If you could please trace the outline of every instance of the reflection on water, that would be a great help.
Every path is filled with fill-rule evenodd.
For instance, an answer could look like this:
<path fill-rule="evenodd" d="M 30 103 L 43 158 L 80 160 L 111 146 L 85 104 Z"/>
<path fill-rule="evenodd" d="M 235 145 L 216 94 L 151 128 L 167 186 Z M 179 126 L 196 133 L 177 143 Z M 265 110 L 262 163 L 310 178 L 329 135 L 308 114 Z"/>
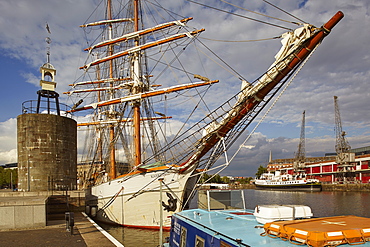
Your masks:
<path fill-rule="evenodd" d="M 353 215 L 365 217 L 370 217 L 370 211 L 365 209 L 368 207 L 370 200 L 370 193 L 366 192 L 333 192 L 329 191 L 317 192 L 270 191 L 259 190 L 245 190 L 245 194 L 247 207 L 253 209 L 256 205 L 269 204 L 297 204 L 310 206 L 315 217 L 320 217 L 344 215 Z"/>
<path fill-rule="evenodd" d="M 116 239 L 124 245 L 124 247 L 157 247 L 159 244 L 159 231 L 155 230 L 150 230 L 131 228 L 127 228 L 127 227 L 107 225 L 99 223 L 100 226 L 104 229 Z M 163 238 L 169 237 L 169 232 L 163 232 Z"/>
<path fill-rule="evenodd" d="M 262 190 L 244 190 L 246 204 L 247 208 L 252 209 L 257 205 L 270 204 L 297 204 L 310 206 L 315 217 L 320 217 L 344 215 L 352 215 L 366 217 L 370 217 L 370 210 L 366 210 L 370 202 L 370 193 L 366 192 L 331 192 L 327 191 L 319 192 L 268 191 Z M 106 230 L 126 247 L 154 247 L 158 246 L 159 236 L 159 232 L 158 231 L 129 228 L 104 225 L 100 225 Z M 169 232 L 165 232 L 164 237 L 169 236 Z"/>

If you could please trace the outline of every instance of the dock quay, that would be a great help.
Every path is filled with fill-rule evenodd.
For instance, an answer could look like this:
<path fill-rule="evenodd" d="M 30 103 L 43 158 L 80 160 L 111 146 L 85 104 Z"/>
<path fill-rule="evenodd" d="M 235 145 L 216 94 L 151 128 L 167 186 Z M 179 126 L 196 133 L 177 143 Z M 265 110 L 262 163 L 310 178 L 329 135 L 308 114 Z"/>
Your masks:
<path fill-rule="evenodd" d="M 118 241 L 105 232 L 101 232 L 89 219 L 85 214 L 79 212 L 75 214 L 75 225 L 72 233 L 67 231 L 66 230 L 66 224 L 64 220 L 54 220 L 49 222 L 48 226 L 35 228 L 4 230 L 0 231 L 0 246 L 16 247 L 23 246 L 21 247 L 35 246 L 46 247 L 57 246 L 80 247 L 108 247 L 119 246 L 124 247 Z"/>
<path fill-rule="evenodd" d="M 51 191 L 29 192 L 22 192 L 0 191 L 0 246 L 16 247 L 21 246 L 64 246 L 73 247 L 86 246 L 99 247 L 122 246 L 124 246 L 102 229 L 83 212 L 85 208 L 85 203 L 84 192 L 80 191 Z M 74 216 L 72 231 L 67 229 L 66 212 Z"/>

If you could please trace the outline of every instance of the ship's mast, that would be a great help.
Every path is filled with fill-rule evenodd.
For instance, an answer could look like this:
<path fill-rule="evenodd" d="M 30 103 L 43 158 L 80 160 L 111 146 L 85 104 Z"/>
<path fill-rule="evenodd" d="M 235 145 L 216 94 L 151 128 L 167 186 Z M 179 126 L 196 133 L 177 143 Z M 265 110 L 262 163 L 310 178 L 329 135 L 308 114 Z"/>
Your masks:
<path fill-rule="evenodd" d="M 109 127 L 110 144 L 109 149 L 110 147 L 110 164 L 109 175 L 111 179 L 115 179 L 116 177 L 115 148 L 115 135 L 114 124 L 111 124 Z M 112 11 L 111 0 L 107 0 L 107 5 L 108 19 L 112 21 Z M 112 60 L 110 61 L 109 62 L 109 79 L 113 79 L 113 60 Z M 109 39 L 112 39 L 112 25 L 110 22 L 108 25 L 108 31 Z M 111 118 L 115 116 L 114 111 L 114 107 L 110 105 L 109 118 Z M 112 43 L 109 47 L 108 54 L 109 56 L 113 55 L 114 50 L 113 45 Z M 114 96 L 112 90 L 110 96 L 111 100 Z M 112 88 L 113 86 L 113 80 L 111 80 L 110 85 Z"/>
<path fill-rule="evenodd" d="M 135 156 L 135 166 L 141 165 L 141 151 L 140 116 L 140 104 L 139 100 L 134 102 L 133 106 L 134 114 L 133 120 L 134 134 Z M 139 63 L 139 52 L 135 52 L 133 56 L 132 67 L 132 77 L 134 81 L 133 93 L 141 93 L 141 85 L 142 83 L 140 77 L 141 73 Z M 134 30 L 135 32 L 139 31 L 139 0 L 134 0 Z M 135 41 L 135 46 L 139 46 L 139 42 L 138 37 Z"/>

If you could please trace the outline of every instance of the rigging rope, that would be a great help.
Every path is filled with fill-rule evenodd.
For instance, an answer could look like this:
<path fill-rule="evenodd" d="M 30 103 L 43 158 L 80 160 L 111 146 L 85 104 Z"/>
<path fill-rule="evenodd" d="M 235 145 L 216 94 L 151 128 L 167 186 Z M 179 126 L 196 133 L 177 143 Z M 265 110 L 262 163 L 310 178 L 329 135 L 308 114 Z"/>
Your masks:
<path fill-rule="evenodd" d="M 303 25 L 300 23 L 289 21 L 282 19 L 267 15 L 257 12 L 244 8 L 228 2 L 224 0 L 219 0 L 225 3 L 233 6 L 237 8 L 239 8 L 246 11 L 259 15 L 273 19 L 274 19 L 285 22 L 298 25 Z M 265 2 L 269 4 L 271 4 L 266 1 Z"/>
<path fill-rule="evenodd" d="M 288 15 L 302 22 L 303 23 L 308 23 L 299 18 L 291 14 L 275 5 L 271 3 L 266 0 L 263 0 L 264 2 L 274 7 Z"/>
<path fill-rule="evenodd" d="M 303 67 L 315 51 L 320 44 L 318 44 L 312 51 L 301 63 L 294 73 L 291 78 L 280 93 L 261 119 L 258 123 L 250 133 L 245 140 L 239 147 L 238 149 L 233 155 L 230 160 L 227 160 L 227 155 L 226 158 L 226 163 L 212 168 L 192 175 L 190 177 L 198 176 L 200 174 L 204 175 L 203 174 L 209 171 L 215 170 L 217 170 L 216 173 L 212 175 L 209 179 L 206 180 L 203 184 L 207 182 L 218 174 L 219 174 L 228 167 L 236 156 L 258 127 L 263 121 L 267 115 L 271 110 L 276 103 L 292 82 Z M 189 196 L 187 201 L 189 201 L 194 195 L 195 187 L 191 192 Z M 198 184 L 199 183 L 201 176 L 198 180 Z M 221 139 L 222 141 L 223 143 L 223 139 Z"/>
<path fill-rule="evenodd" d="M 264 24 L 272 26 L 283 29 L 287 30 L 292 31 L 292 29 L 278 25 L 264 21 L 263 21 L 249 17 L 248 17 L 238 14 L 230 12 L 214 7 L 191 0 L 186 0 L 186 1 L 203 6 L 204 7 L 210 8 L 218 11 L 223 12 L 228 14 L 233 15 L 250 20 L 258 22 Z"/>
<path fill-rule="evenodd" d="M 234 41 L 228 40 L 221 40 L 213 39 L 202 37 L 198 37 L 198 38 L 212 41 L 223 42 L 250 42 L 265 41 L 269 40 L 278 39 L 282 37 L 280 36 L 276 36 L 278 37 L 267 38 L 263 39 L 249 40 Z"/>
<path fill-rule="evenodd" d="M 297 70 L 292 77 L 288 82 L 280 93 L 276 98 L 275 100 L 271 105 L 257 124 L 244 141 L 239 147 L 238 149 L 231 158 L 230 161 L 226 164 L 225 165 L 226 168 L 236 156 L 241 149 L 250 138 L 255 131 L 263 121 L 267 115 L 269 113 L 276 103 L 292 82 L 303 67 L 315 51 L 320 44 L 318 44 L 307 57 L 301 64 L 298 68 Z M 221 169 L 218 173 L 222 171 L 224 169 Z"/>
<path fill-rule="evenodd" d="M 225 68 L 218 63 L 212 59 L 213 61 L 214 62 L 219 65 L 231 74 L 234 74 L 232 73 L 233 71 L 235 73 L 234 75 L 235 77 L 235 74 L 237 75 L 239 79 L 247 81 L 244 77 L 240 74 L 228 64 L 220 57 L 208 47 L 202 42 L 197 38 L 200 43 L 210 52 L 216 57 L 230 69 L 232 72 L 230 72 L 230 71 Z M 202 52 L 204 55 L 211 59 L 209 56 L 208 56 L 203 52 Z"/>
<path fill-rule="evenodd" d="M 224 164 L 218 166 L 211 169 L 206 170 L 209 171 L 216 170 L 220 168 L 222 169 L 219 170 L 209 179 L 207 181 L 209 180 L 221 172 L 229 166 L 231 162 L 236 156 L 241 149 L 250 138 L 255 131 L 258 127 L 263 121 L 267 115 L 271 110 L 276 103 L 292 82 L 303 67 L 315 51 L 319 45 L 317 45 L 307 57 L 302 62 L 283 89 L 269 108 L 265 113 L 258 123 L 250 133 L 245 140 L 239 147 L 238 149 L 234 154 L 231 159 Z M 202 171 L 202 172 L 192 175 L 191 177 L 201 174 L 205 173 L 207 171 Z"/>

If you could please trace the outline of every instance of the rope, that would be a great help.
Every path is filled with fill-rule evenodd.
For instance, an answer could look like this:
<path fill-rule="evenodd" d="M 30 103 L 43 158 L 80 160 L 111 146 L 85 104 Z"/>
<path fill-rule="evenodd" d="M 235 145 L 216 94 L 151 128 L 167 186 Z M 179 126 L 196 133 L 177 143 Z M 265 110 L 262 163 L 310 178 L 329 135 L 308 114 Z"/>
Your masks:
<path fill-rule="evenodd" d="M 271 110 L 279 99 L 289 86 L 296 76 L 300 71 L 312 55 L 315 51 L 319 45 L 317 45 L 307 57 L 301 64 L 298 68 L 297 70 L 292 77 L 288 82 L 280 93 L 272 104 L 254 128 L 247 137 L 244 142 L 240 145 L 238 149 L 234 154 L 230 160 L 229 163 L 234 159 L 241 149 L 250 138 L 255 131 L 264 120 L 267 115 Z"/>
<path fill-rule="evenodd" d="M 272 6 L 285 13 L 286 14 L 287 14 L 292 17 L 302 22 L 303 23 L 308 23 L 291 14 L 284 10 L 269 2 L 265 0 L 263 0 L 264 2 Z"/>
<path fill-rule="evenodd" d="M 267 15 L 257 12 L 241 7 L 225 1 L 226 0 L 219 0 L 227 4 L 234 6 L 234 7 L 239 8 L 246 11 L 259 15 L 273 19 L 274 19 L 285 22 L 298 25 L 302 25 L 300 23 L 296 23 L 296 22 L 289 21 L 282 19 Z"/>
<path fill-rule="evenodd" d="M 278 39 L 282 37 L 280 36 L 276 37 L 262 39 L 250 40 L 248 40 L 235 41 L 227 40 L 220 40 L 207 38 L 203 37 L 199 37 L 200 39 L 211 40 L 209 41 L 225 42 L 252 42 L 265 41 L 269 40 Z"/>
<path fill-rule="evenodd" d="M 287 30 L 292 31 L 292 29 L 288 28 L 278 25 L 267 22 L 252 18 L 248 17 L 238 14 L 230 12 L 220 9 L 204 4 L 200 3 L 190 0 L 186 0 L 186 1 L 203 6 L 204 7 L 210 8 L 218 11 L 223 12 L 228 14 L 233 15 L 250 20 L 258 22 L 264 24 L 272 26 L 283 29 Z"/>
<path fill-rule="evenodd" d="M 113 197 L 109 199 L 107 203 L 101 208 L 97 211 L 99 211 L 104 210 L 113 203 L 118 196 L 124 188 L 125 187 L 121 187 L 121 188 Z"/>

